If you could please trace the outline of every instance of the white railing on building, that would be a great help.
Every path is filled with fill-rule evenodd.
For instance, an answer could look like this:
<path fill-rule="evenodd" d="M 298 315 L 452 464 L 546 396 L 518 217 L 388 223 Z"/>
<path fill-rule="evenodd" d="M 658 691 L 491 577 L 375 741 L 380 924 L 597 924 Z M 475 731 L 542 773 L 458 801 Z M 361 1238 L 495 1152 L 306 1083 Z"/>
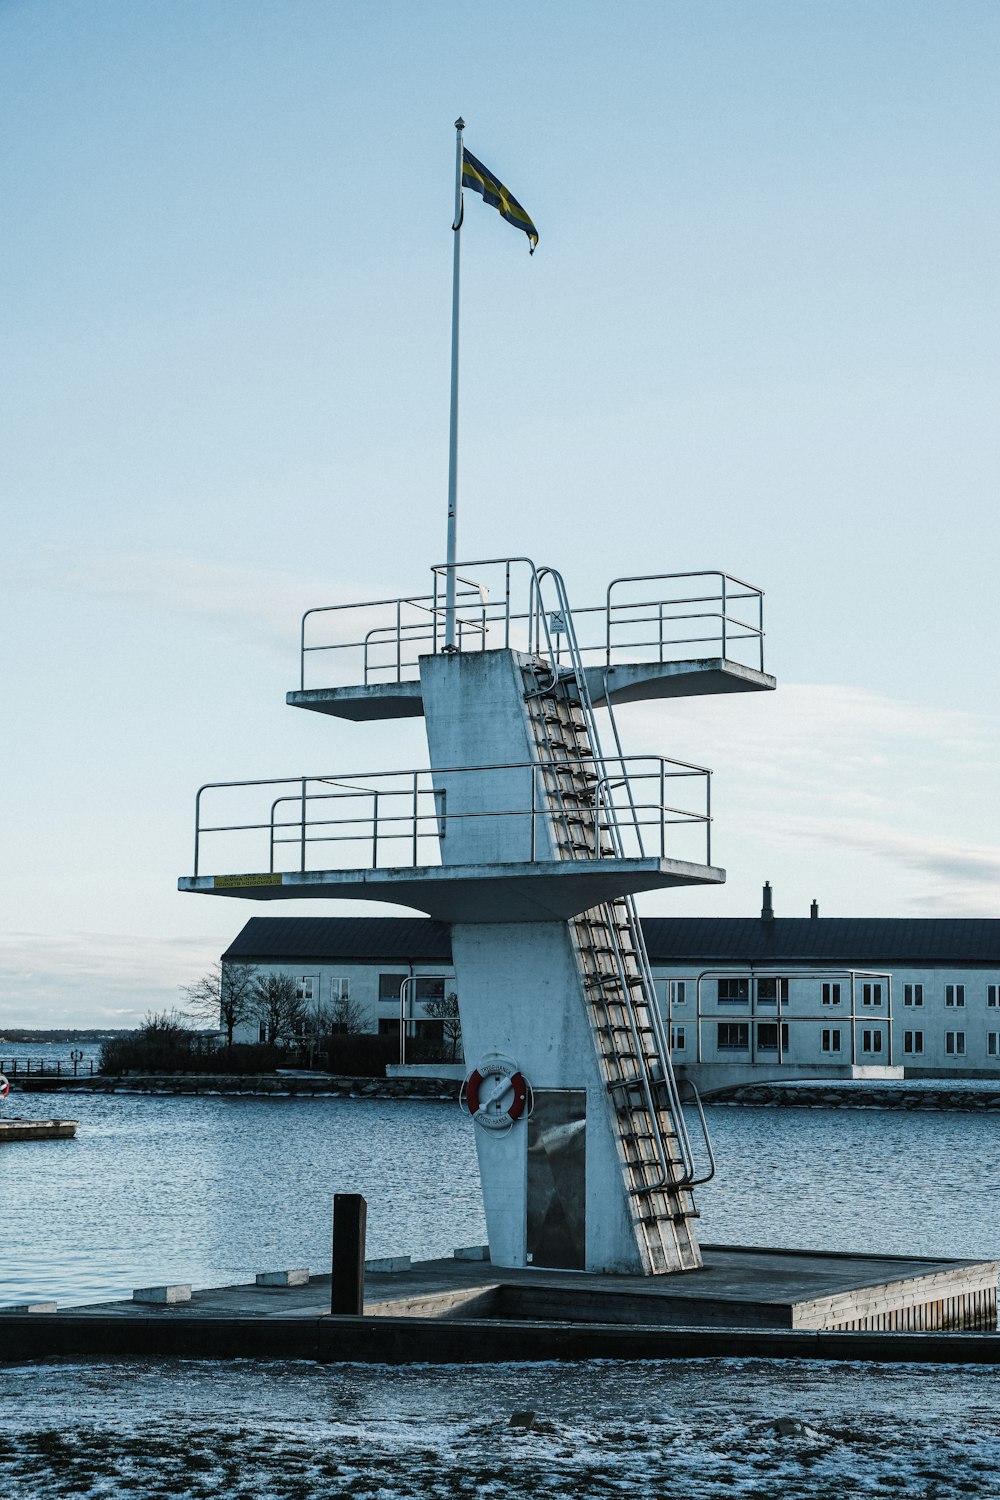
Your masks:
<path fill-rule="evenodd" d="M 666 980 L 668 1026 L 688 1025 L 693 1020 L 696 1040 L 695 1062 L 754 1064 L 764 1061 L 797 1067 L 841 1064 L 893 1066 L 892 976 L 890 972 L 855 969 L 776 969 L 745 967 L 702 970 L 695 978 L 695 1015 L 675 1008 L 675 984 L 689 981 L 681 974 Z M 798 1028 L 802 1025 L 833 1029 L 842 1026 L 849 1028 L 850 1057 L 834 1051 L 820 1058 L 791 1055 L 793 1049 L 783 1041 L 783 1026 Z M 748 1025 L 748 1045 L 720 1057 L 717 1045 L 706 1058 L 703 1027 L 727 1023 Z M 702 986 L 721 980 L 747 980 L 747 998 L 705 1000 Z M 848 998 L 824 1003 L 821 993 L 807 997 L 792 988 L 807 984 L 846 986 Z M 858 1043 L 859 1026 L 885 1038 L 885 1051 L 879 1050 L 879 1064 L 874 1064 L 874 1053 L 864 1054 Z M 776 1025 L 776 1045 L 762 1050 L 757 1044 L 757 1025 Z M 759 998 L 759 981 L 775 983 L 775 998 Z M 884 985 L 884 998 L 865 1000 L 864 989 Z M 788 985 L 788 999 L 782 999 L 782 982 Z"/>

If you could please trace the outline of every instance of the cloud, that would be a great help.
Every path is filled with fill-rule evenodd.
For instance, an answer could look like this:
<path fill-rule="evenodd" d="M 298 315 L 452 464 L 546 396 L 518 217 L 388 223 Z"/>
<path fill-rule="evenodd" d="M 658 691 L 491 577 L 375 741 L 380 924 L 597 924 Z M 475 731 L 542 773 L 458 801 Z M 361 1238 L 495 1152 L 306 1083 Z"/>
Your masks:
<path fill-rule="evenodd" d="M 126 1027 L 139 1024 L 147 1010 L 169 1009 L 180 1004 L 179 985 L 191 982 L 216 959 L 228 940 L 183 936 L 163 939 L 120 934 L 70 933 L 59 937 L 24 931 L 0 935 L 0 1026 L 99 1025 Z"/>
<path fill-rule="evenodd" d="M 810 875 L 828 876 L 845 891 L 854 890 L 869 912 L 889 897 L 916 912 L 938 915 L 1000 915 L 1000 829 L 994 789 L 1000 779 L 1000 714 L 934 707 L 843 685 L 790 684 L 768 695 L 692 700 L 669 706 L 647 705 L 620 714 L 629 746 L 712 764 L 719 845 L 732 836 L 757 859 L 780 848 L 807 855 Z"/>
<path fill-rule="evenodd" d="M 246 646 L 258 646 L 287 660 L 290 642 L 305 611 L 321 606 L 355 604 L 356 590 L 334 585 L 318 575 L 210 561 L 188 554 L 143 552 L 102 554 L 85 557 L 54 545 L 17 574 L 17 585 L 58 586 L 63 597 L 68 590 L 138 607 L 144 613 L 205 624 Z M 367 631 L 394 618 L 390 613 L 360 609 L 319 616 L 323 644 L 362 639 Z M 376 584 L 365 592 L 378 598 L 382 592 Z"/>

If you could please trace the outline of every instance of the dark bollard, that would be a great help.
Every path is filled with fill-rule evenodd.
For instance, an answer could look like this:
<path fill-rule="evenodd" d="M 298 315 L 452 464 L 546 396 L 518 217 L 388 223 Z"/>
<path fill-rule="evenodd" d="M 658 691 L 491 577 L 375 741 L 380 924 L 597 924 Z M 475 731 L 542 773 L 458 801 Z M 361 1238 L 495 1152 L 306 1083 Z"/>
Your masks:
<path fill-rule="evenodd" d="M 337 1193 L 334 1197 L 331 1314 L 361 1315 L 363 1311 L 366 1223 L 367 1203 L 361 1194 Z"/>

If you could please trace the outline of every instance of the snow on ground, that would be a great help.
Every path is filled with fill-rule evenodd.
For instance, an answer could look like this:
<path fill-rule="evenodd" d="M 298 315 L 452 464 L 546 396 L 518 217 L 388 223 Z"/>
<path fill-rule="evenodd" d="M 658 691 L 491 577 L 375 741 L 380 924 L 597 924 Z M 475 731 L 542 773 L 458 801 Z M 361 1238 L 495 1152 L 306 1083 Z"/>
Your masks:
<path fill-rule="evenodd" d="M 953 1500 L 1000 1494 L 1000 1377 L 991 1367 L 842 1365 L 746 1360 L 617 1364 L 439 1367 L 330 1366 L 285 1362 L 98 1364 L 55 1363 L 0 1369 L 0 1482 L 7 1493 L 36 1499 L 135 1496 L 148 1500 L 223 1497 L 227 1500 L 381 1500 L 603 1496 L 839 1500 L 856 1495 Z M 509 1426 L 512 1412 L 534 1410 L 539 1427 L 525 1431 Z M 794 1419 L 788 1436 L 775 1429 L 781 1418 Z"/>

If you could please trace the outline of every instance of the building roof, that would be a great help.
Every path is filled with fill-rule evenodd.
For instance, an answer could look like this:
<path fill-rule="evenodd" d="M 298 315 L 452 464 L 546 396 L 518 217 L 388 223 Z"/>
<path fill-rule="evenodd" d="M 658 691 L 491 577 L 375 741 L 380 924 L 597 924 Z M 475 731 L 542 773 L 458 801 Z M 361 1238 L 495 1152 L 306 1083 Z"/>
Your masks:
<path fill-rule="evenodd" d="M 890 965 L 1000 967 L 1000 919 L 932 918 L 646 918 L 641 922 L 651 961 L 658 966 L 670 964 L 708 967 L 805 965 L 868 968 Z M 257 962 L 354 961 L 451 964 L 451 946 L 448 925 L 420 917 L 252 917 L 222 957 L 227 961 Z"/>
<path fill-rule="evenodd" d="M 756 918 L 643 918 L 642 927 L 653 963 L 755 964 L 774 968 L 786 964 L 859 968 L 898 965 L 913 967 L 945 965 L 953 966 L 1000 967 L 1000 919 L 935 918 L 774 918 L 767 920 Z"/>
<path fill-rule="evenodd" d="M 261 963 L 340 960 L 451 964 L 450 932 L 446 924 L 421 917 L 256 917 L 250 919 L 222 957 L 224 961 Z"/>

